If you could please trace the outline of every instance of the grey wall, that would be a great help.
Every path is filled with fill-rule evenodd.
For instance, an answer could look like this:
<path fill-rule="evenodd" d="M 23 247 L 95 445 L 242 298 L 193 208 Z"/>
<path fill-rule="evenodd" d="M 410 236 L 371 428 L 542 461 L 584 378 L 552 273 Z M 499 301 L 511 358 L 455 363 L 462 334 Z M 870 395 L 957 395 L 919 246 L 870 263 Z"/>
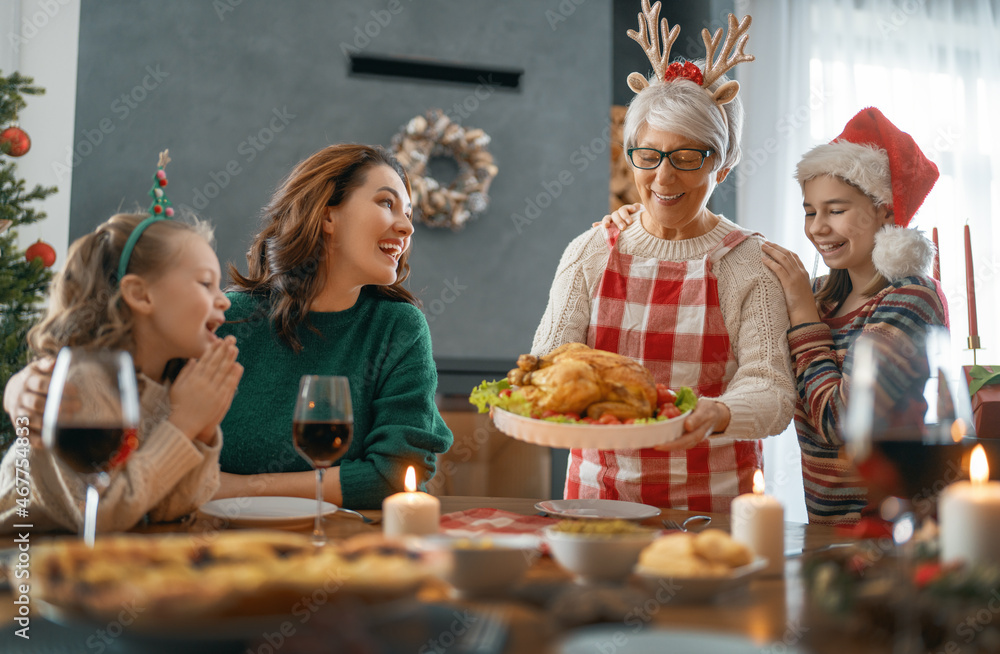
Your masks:
<path fill-rule="evenodd" d="M 460 232 L 418 227 L 414 237 L 410 287 L 424 303 L 438 356 L 512 358 L 528 350 L 560 255 L 568 242 L 606 212 L 608 169 L 606 131 L 611 94 L 611 1 L 591 0 L 578 6 L 568 0 L 447 1 L 383 0 L 266 2 L 262 0 L 180 0 L 168 3 L 145 0 L 86 0 L 82 3 L 74 170 L 70 238 L 85 234 L 120 208 L 146 207 L 158 150 L 171 148 L 168 195 L 175 206 L 193 207 L 216 224 L 220 259 L 245 267 L 245 252 L 269 193 L 296 162 L 331 142 L 359 142 L 388 145 L 393 134 L 412 117 L 431 108 L 445 108 L 459 123 L 487 130 L 500 172 L 491 188 L 491 208 Z M 348 47 L 367 55 L 404 55 L 456 63 L 525 70 L 520 91 L 348 76 Z M 515 226 L 513 214 L 524 216 L 529 201 L 547 205 L 528 225 Z"/>

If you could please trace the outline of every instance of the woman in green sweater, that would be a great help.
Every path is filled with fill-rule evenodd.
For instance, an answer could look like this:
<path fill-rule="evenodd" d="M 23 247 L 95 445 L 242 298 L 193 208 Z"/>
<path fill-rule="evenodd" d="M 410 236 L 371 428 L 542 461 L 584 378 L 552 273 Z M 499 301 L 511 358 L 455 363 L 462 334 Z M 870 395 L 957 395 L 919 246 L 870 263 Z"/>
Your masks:
<path fill-rule="evenodd" d="M 409 272 L 407 257 L 412 231 L 409 179 L 397 161 L 383 149 L 359 145 L 336 145 L 325 148 L 297 165 L 264 208 L 264 226 L 247 251 L 248 272 L 245 276 L 230 265 L 231 286 L 227 295 L 232 303 L 219 335 L 234 334 L 240 345 L 239 361 L 246 371 L 222 427 L 225 438 L 220 459 L 223 474 L 217 498 L 252 495 L 315 496 L 315 474 L 293 448 L 291 434 L 292 417 L 300 376 L 308 374 L 348 376 L 354 412 L 353 443 L 341 462 L 324 476 L 324 497 L 331 502 L 352 508 L 377 508 L 386 495 L 401 490 L 406 467 L 412 465 L 424 483 L 435 474 L 435 454 L 446 451 L 454 439 L 434 404 L 437 381 L 428 326 L 412 295 L 402 285 Z"/>

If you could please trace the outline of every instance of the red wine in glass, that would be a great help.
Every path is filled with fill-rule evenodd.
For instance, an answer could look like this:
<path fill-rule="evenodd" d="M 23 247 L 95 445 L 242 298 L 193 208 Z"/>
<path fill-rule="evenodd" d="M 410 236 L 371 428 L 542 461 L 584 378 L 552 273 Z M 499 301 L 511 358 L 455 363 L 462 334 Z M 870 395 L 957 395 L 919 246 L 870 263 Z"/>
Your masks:
<path fill-rule="evenodd" d="M 353 423 L 345 421 L 304 421 L 294 420 L 293 425 L 293 442 L 296 450 L 316 467 L 330 467 L 348 451 L 352 439 Z"/>
<path fill-rule="evenodd" d="M 79 474 L 89 474 L 107 472 L 113 467 L 126 446 L 126 436 L 131 430 L 118 426 L 61 426 L 57 424 L 55 430 L 55 453 L 72 469 Z"/>
<path fill-rule="evenodd" d="M 917 507 L 926 502 L 933 502 L 946 485 L 969 477 L 971 452 L 978 443 L 983 446 L 990 460 L 1000 460 L 1000 441 L 993 439 L 979 439 L 966 437 L 957 442 L 941 443 L 929 443 L 919 440 L 876 440 L 871 443 L 872 448 L 869 456 L 863 460 L 856 461 L 857 468 L 870 486 L 883 494 L 907 500 Z M 1000 470 L 991 471 L 991 477 L 997 479 L 1000 475 Z"/>

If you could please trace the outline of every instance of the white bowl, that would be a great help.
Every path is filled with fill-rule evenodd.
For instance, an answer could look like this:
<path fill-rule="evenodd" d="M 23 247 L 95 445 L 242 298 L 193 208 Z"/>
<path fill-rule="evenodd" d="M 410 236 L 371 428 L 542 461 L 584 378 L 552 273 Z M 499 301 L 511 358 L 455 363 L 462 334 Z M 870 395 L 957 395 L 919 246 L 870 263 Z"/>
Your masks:
<path fill-rule="evenodd" d="M 622 534 L 587 534 L 556 531 L 553 525 L 544 530 L 546 542 L 554 559 L 565 569 L 573 574 L 578 583 L 621 582 L 628 576 L 638 561 L 640 552 L 659 534 L 654 530 Z"/>
<path fill-rule="evenodd" d="M 440 552 L 445 555 L 438 574 L 455 589 L 456 593 L 464 597 L 470 597 L 503 594 L 517 583 L 539 554 L 540 538 L 529 534 L 494 534 L 485 536 L 432 536 L 421 539 L 420 545 L 422 549 Z"/>

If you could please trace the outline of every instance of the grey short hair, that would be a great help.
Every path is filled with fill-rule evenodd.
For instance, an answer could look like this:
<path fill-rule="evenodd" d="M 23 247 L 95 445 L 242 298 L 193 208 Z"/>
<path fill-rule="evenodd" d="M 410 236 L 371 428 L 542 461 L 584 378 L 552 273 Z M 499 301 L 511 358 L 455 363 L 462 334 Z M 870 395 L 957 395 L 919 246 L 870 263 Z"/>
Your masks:
<path fill-rule="evenodd" d="M 687 79 L 676 79 L 669 82 L 660 82 L 654 76 L 649 79 L 650 85 L 635 96 L 627 109 L 623 129 L 625 149 L 637 146 L 640 131 L 647 126 L 654 129 L 688 136 L 720 154 L 715 170 L 735 167 L 741 158 L 741 139 L 744 111 L 739 96 L 719 109 L 712 99 L 710 93 L 730 80 L 724 74 L 710 86 L 708 90 Z M 693 60 L 700 69 L 704 67 L 704 60 Z"/>

